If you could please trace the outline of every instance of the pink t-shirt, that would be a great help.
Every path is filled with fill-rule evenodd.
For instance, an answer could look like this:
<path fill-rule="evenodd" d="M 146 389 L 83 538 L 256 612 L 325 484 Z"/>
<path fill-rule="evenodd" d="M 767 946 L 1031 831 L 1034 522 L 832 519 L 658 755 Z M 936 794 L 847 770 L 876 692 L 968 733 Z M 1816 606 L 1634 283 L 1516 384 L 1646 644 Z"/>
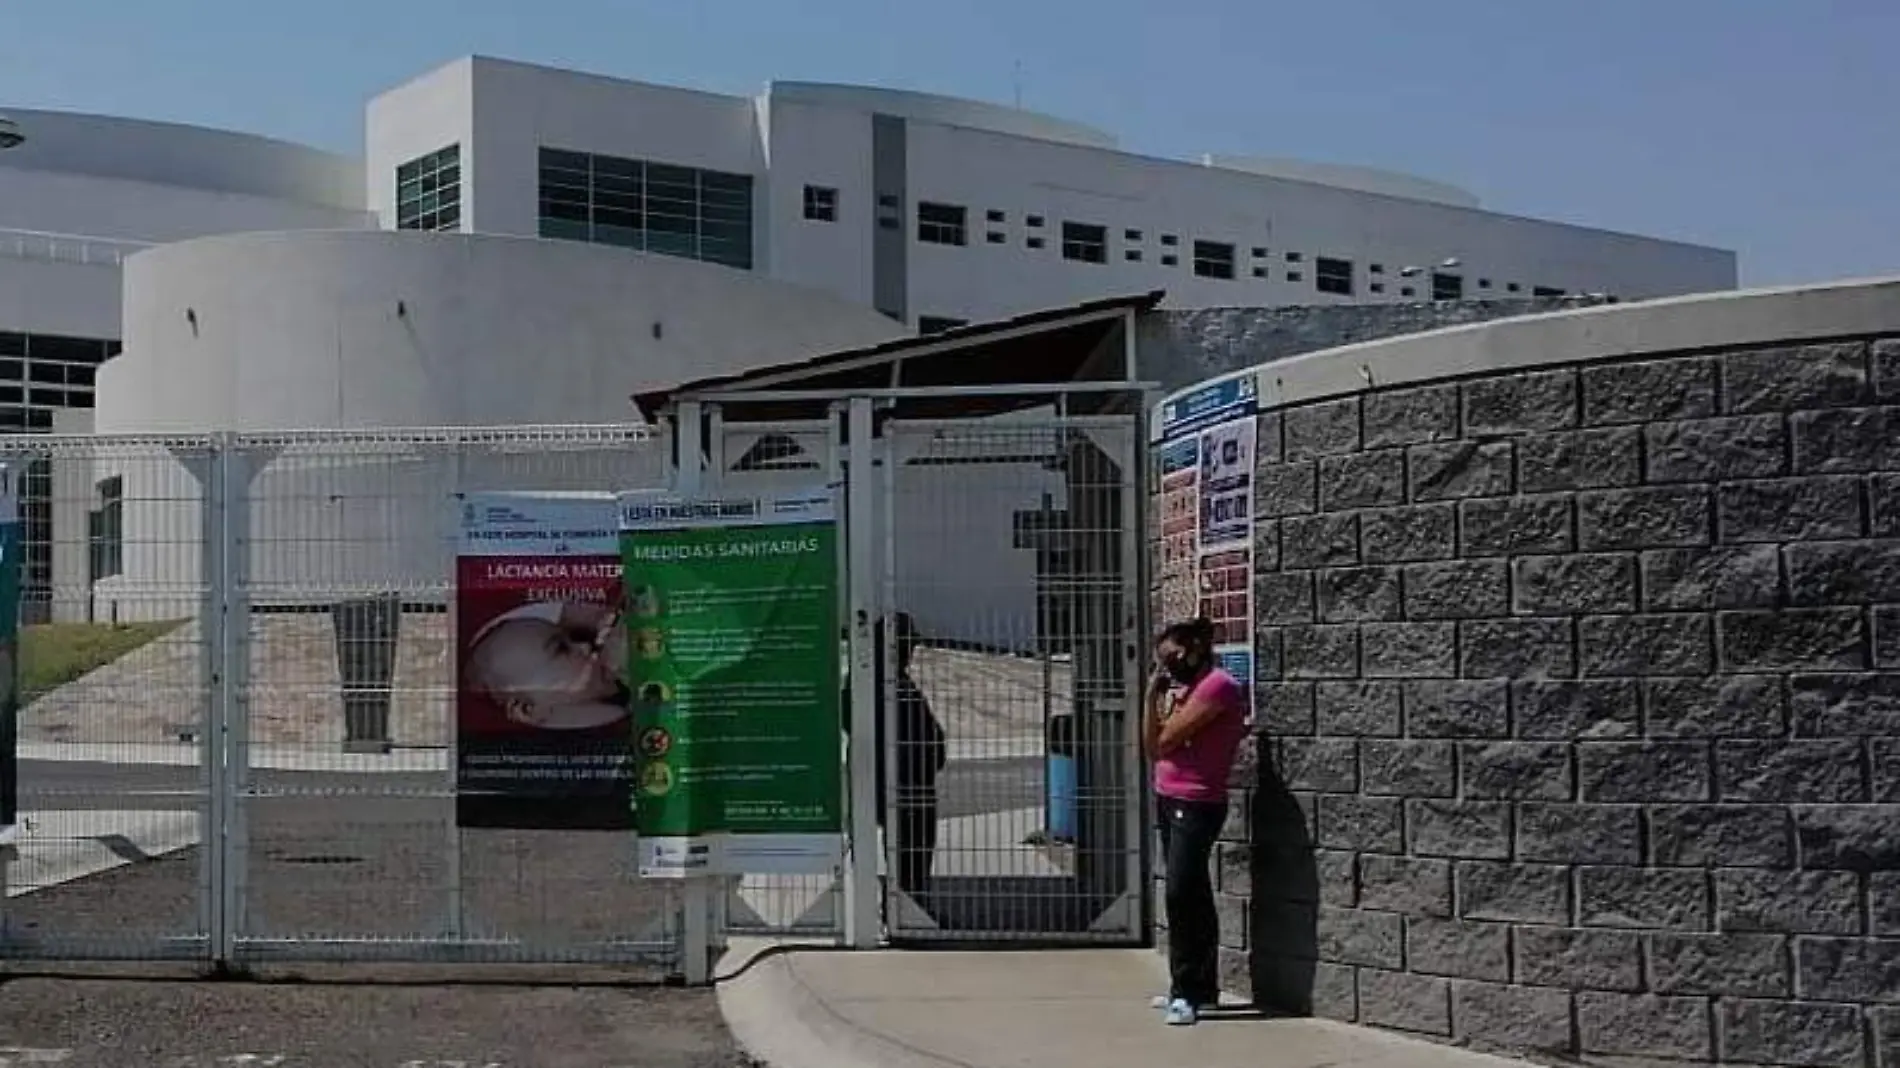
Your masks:
<path fill-rule="evenodd" d="M 1195 684 L 1191 691 L 1174 695 L 1176 709 L 1184 708 L 1191 698 L 1212 702 L 1221 711 L 1181 747 L 1154 762 L 1154 789 L 1160 796 L 1189 801 L 1221 801 L 1227 799 L 1229 778 L 1239 747 L 1248 732 L 1243 690 L 1235 677 L 1216 667 Z"/>

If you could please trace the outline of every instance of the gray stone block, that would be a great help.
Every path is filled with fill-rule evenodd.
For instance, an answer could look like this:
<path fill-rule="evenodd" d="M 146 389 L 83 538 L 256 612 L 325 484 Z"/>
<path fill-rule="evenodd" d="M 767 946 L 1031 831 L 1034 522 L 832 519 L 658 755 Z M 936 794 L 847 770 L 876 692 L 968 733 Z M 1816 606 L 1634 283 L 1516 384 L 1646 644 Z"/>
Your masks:
<path fill-rule="evenodd" d="M 1870 792 L 1871 800 L 1884 803 L 1900 802 L 1900 738 L 1871 738 L 1867 740 L 1868 752 L 1868 763 L 1871 770 Z"/>
<path fill-rule="evenodd" d="M 1718 536 L 1723 543 L 1823 540 L 1859 537 L 1863 530 L 1860 484 L 1854 476 L 1815 476 L 1802 478 L 1737 482 L 1718 487 L 1716 507 Z"/>
<path fill-rule="evenodd" d="M 1371 1025 L 1440 1036 L 1450 1036 L 1450 996 L 1448 980 L 1364 967 L 1358 974 L 1361 1022 Z"/>
<path fill-rule="evenodd" d="M 1609 991 L 1639 991 L 1644 988 L 1640 936 L 1627 932 L 1538 927 L 1519 927 L 1516 932 L 1516 974 L 1519 982 L 1533 985 Z"/>
<path fill-rule="evenodd" d="M 1869 1015 L 1876 1047 L 1875 1064 L 1880 1068 L 1900 1068 L 1900 1009 L 1882 1009 L 1870 1010 Z"/>
<path fill-rule="evenodd" d="M 1464 388 L 1464 433 L 1469 436 L 1517 434 L 1564 429 L 1576 425 L 1579 417 L 1579 391 L 1576 371 L 1564 369 L 1497 376 L 1469 381 Z"/>
<path fill-rule="evenodd" d="M 1722 870 L 1714 873 L 1718 929 L 1725 931 L 1747 931 L 1830 934 L 1852 934 L 1861 931 L 1859 879 L 1852 873 L 1820 871 L 1760 871 Z"/>
<path fill-rule="evenodd" d="M 1610 739 L 1637 735 L 1640 731 L 1640 704 L 1635 680 L 1595 680 L 1587 681 L 1524 681 L 1511 684 L 1517 736 L 1528 739 Z"/>
<path fill-rule="evenodd" d="M 1351 966 L 1319 962 L 1313 966 L 1311 1005 L 1313 1014 L 1322 1018 L 1353 1022 L 1358 1020 L 1356 988 L 1356 969 Z"/>
<path fill-rule="evenodd" d="M 1311 461 L 1297 464 L 1263 464 L 1256 469 L 1257 479 L 1255 513 L 1257 520 L 1311 514 L 1317 510 L 1317 464 Z"/>
<path fill-rule="evenodd" d="M 1315 699 L 1319 732 L 1324 735 L 1349 737 L 1358 736 L 1395 737 L 1401 733 L 1401 686 L 1395 682 L 1353 681 L 1320 683 L 1316 688 Z"/>
<path fill-rule="evenodd" d="M 1513 610 L 1519 613 L 1551 615 L 1596 612 L 1633 612 L 1637 606 L 1636 559 L 1631 554 L 1583 554 L 1551 556 L 1524 556 L 1514 560 Z"/>
<path fill-rule="evenodd" d="M 1794 809 L 1800 867 L 1812 870 L 1845 870 L 1863 872 L 1900 870 L 1900 805 L 1884 804 L 1800 806 Z"/>
<path fill-rule="evenodd" d="M 1868 476 L 1866 480 L 1869 502 L 1869 530 L 1872 535 L 1885 537 L 1900 536 L 1900 473 L 1880 473 Z"/>
<path fill-rule="evenodd" d="M 1861 735 L 1900 735 L 1900 674 L 1881 673 L 1877 674 L 1839 674 L 1797 675 L 1790 680 L 1790 710 L 1795 734 L 1806 737 Z"/>
<path fill-rule="evenodd" d="M 1569 800 L 1574 796 L 1569 745 L 1558 743 L 1511 742 L 1477 742 L 1464 744 L 1459 748 L 1460 780 L 1463 784 L 1463 796 L 1470 799 Z"/>
<path fill-rule="evenodd" d="M 1414 620 L 1451 619 L 1506 615 L 1510 608 L 1508 570 L 1505 561 L 1460 561 L 1408 565 L 1403 570 L 1404 605 L 1407 617 Z"/>
<path fill-rule="evenodd" d="M 1534 1050 L 1569 1053 L 1575 1046 L 1569 995 L 1563 991 L 1464 981 L 1452 983 L 1453 1035 L 1459 1042 L 1478 1047 L 1513 1051 Z"/>
<path fill-rule="evenodd" d="M 1357 514 L 1329 514 L 1320 516 L 1291 517 L 1281 520 L 1281 566 L 1288 569 L 1349 566 L 1359 563 L 1358 518 Z"/>
<path fill-rule="evenodd" d="M 1578 546 L 1585 551 L 1679 547 L 1708 544 L 1709 538 L 1710 494 L 1707 488 L 1694 485 L 1594 491 L 1578 494 Z"/>
<path fill-rule="evenodd" d="M 1372 967 L 1397 968 L 1402 966 L 1402 920 L 1398 915 L 1364 911 L 1322 907 L 1318 911 L 1317 936 L 1320 959 L 1327 962 Z"/>
<path fill-rule="evenodd" d="M 1868 348 L 1865 342 L 1786 347 L 1726 354 L 1722 359 L 1721 378 L 1723 410 L 1729 412 L 1757 412 L 1851 405 L 1864 402 L 1870 395 L 1867 361 Z"/>
<path fill-rule="evenodd" d="M 1633 486 L 1641 483 L 1641 434 L 1638 428 L 1612 429 L 1532 435 L 1517 439 L 1518 483 L 1521 493 L 1535 493 Z"/>
<path fill-rule="evenodd" d="M 1885 669 L 1900 668 L 1900 606 L 1876 607 L 1872 612 L 1874 666 Z"/>
<path fill-rule="evenodd" d="M 1716 411 L 1716 390 L 1713 359 L 1674 357 L 1663 359 L 1583 368 L 1582 377 L 1584 423 L 1591 425 L 1650 422 L 1707 417 Z"/>
<path fill-rule="evenodd" d="M 1796 978 L 1801 997 L 1819 1000 L 1862 1002 L 1900 1002 L 1900 940 L 1870 940 L 1823 937 L 1802 937 L 1797 940 L 1795 958 Z"/>
<path fill-rule="evenodd" d="M 1248 947 L 1248 920 L 1249 900 L 1244 897 L 1216 892 L 1215 899 L 1219 946 L 1223 948 L 1245 951 Z"/>
<path fill-rule="evenodd" d="M 1455 755 L 1450 742 L 1426 741 L 1367 740 L 1360 743 L 1360 756 L 1362 767 L 1361 790 L 1372 795 L 1449 798 L 1456 792 Z"/>
<path fill-rule="evenodd" d="M 1718 615 L 1718 638 L 1724 672 L 1853 670 L 1867 666 L 1869 649 L 1861 610 L 1851 609 L 1807 609 L 1776 612 L 1723 612 Z"/>
<path fill-rule="evenodd" d="M 1512 838 L 1510 805 L 1498 802 L 1465 802 L 1441 800 L 1412 800 L 1407 803 L 1406 827 L 1410 853 L 1421 856 L 1484 859 L 1505 859 L 1510 856 Z"/>
<path fill-rule="evenodd" d="M 1324 622 L 1386 621 L 1399 619 L 1402 613 L 1399 571 L 1391 567 L 1363 567 L 1322 571 L 1317 574 L 1319 616 Z"/>
<path fill-rule="evenodd" d="M 1578 620 L 1579 661 L 1582 674 L 1602 676 L 1681 675 L 1707 674 L 1714 663 L 1711 620 L 1707 614 L 1592 615 Z"/>
<path fill-rule="evenodd" d="M 1791 603 L 1797 605 L 1818 606 L 1900 601 L 1900 540 L 1858 540 L 1849 542 L 1826 542 L 1789 545 L 1783 549 Z"/>
<path fill-rule="evenodd" d="M 1368 563 L 1398 563 L 1451 558 L 1456 555 L 1456 527 L 1455 504 L 1442 503 L 1369 511 L 1361 515 L 1361 539 L 1364 560 Z"/>
<path fill-rule="evenodd" d="M 1479 443 L 1472 440 L 1410 447 L 1407 451 L 1410 495 L 1414 502 L 1506 495 L 1513 490 L 1513 454 L 1510 442 Z"/>
<path fill-rule="evenodd" d="M 1260 413 L 1256 418 L 1256 462 L 1262 464 L 1276 464 L 1284 462 L 1283 418 L 1279 412 Z"/>
<path fill-rule="evenodd" d="M 1900 406 L 1796 412 L 1792 417 L 1794 470 L 1798 473 L 1829 473 L 1868 472 L 1900 468 Z"/>
<path fill-rule="evenodd" d="M 1781 573 L 1778 551 L 1775 545 L 1752 545 L 1740 547 L 1657 550 L 1641 553 L 1643 605 L 1647 610 L 1700 610 L 1763 607 L 1775 607 L 1781 601 Z"/>
<path fill-rule="evenodd" d="M 1419 738 L 1502 738 L 1510 733 L 1508 682 L 1501 680 L 1474 681 L 1417 681 L 1403 683 L 1403 701 L 1406 735 Z"/>
<path fill-rule="evenodd" d="M 1251 846 L 1241 843 L 1221 842 L 1217 847 L 1215 858 L 1216 889 L 1223 893 L 1249 897 L 1253 894 L 1252 875 L 1253 851 Z"/>
<path fill-rule="evenodd" d="M 1658 738 L 1700 737 L 1778 737 L 1785 732 L 1787 720 L 1784 686 L 1781 677 L 1764 675 L 1649 680 L 1646 684 L 1647 723 L 1650 736 Z"/>
<path fill-rule="evenodd" d="M 1254 641 L 1255 661 L 1253 665 L 1253 674 L 1262 683 L 1284 680 L 1285 676 L 1284 649 L 1285 640 L 1282 628 L 1261 625 L 1255 628 Z"/>
<path fill-rule="evenodd" d="M 1586 866 L 1576 869 L 1581 926 L 1688 931 L 1707 931 L 1710 925 L 1709 872 L 1702 870 L 1672 869 L 1642 869 Z"/>
<path fill-rule="evenodd" d="M 1278 683 L 1264 682 L 1255 685 L 1255 716 L 1258 729 L 1265 733 L 1277 736 L 1315 734 L 1314 683 Z"/>
<path fill-rule="evenodd" d="M 1351 793 L 1359 788 L 1357 743 L 1350 739 L 1312 738 L 1282 738 L 1275 742 L 1279 756 L 1278 767 L 1283 782 L 1291 789 Z"/>
<path fill-rule="evenodd" d="M 1466 919 L 1503 922 L 1566 925 L 1572 922 L 1571 882 L 1569 869 L 1557 866 L 1480 862 L 1460 862 L 1455 873 L 1459 917 Z"/>
<path fill-rule="evenodd" d="M 1356 451 L 1360 447 L 1361 435 L 1359 401 L 1357 395 L 1339 399 L 1290 407 L 1282 410 L 1285 455 L 1289 461 L 1299 461 Z"/>
<path fill-rule="evenodd" d="M 1403 389 L 1375 391 L 1363 396 L 1364 445 L 1369 448 L 1416 444 L 1458 438 L 1458 394 L 1456 385 L 1439 385 Z"/>
<path fill-rule="evenodd" d="M 1639 864 L 1643 862 L 1639 807 L 1631 805 L 1521 803 L 1516 812 L 1517 856 L 1520 860 L 1565 864 Z"/>
<path fill-rule="evenodd" d="M 1406 919 L 1406 965 L 1408 970 L 1420 974 L 1506 982 L 1510 976 L 1510 946 L 1511 928 L 1506 924 L 1413 917 Z"/>
<path fill-rule="evenodd" d="M 1322 511 L 1401 505 L 1405 502 L 1405 458 L 1402 450 L 1389 449 L 1372 452 L 1327 458 L 1320 461 L 1319 478 L 1320 507 Z"/>
<path fill-rule="evenodd" d="M 1695 994 L 1749 997 L 1788 997 L 1793 990 L 1787 938 L 1776 935 L 1724 934 L 1657 934 L 1650 936 L 1650 956 L 1654 991 L 1663 994 Z"/>
<path fill-rule="evenodd" d="M 1858 1068 L 1867 1063 L 1865 1031 L 1860 1012 L 1855 1006 L 1726 999 L 1718 1004 L 1718 1054 L 1727 1063 L 1751 1063 L 1803 1066 L 1807 1068 Z"/>
<path fill-rule="evenodd" d="M 1900 936 L 1900 872 L 1875 872 L 1868 877 L 1869 933 L 1877 936 L 1890 938 Z"/>
<path fill-rule="evenodd" d="M 1256 624 L 1266 626 L 1281 626 L 1293 624 L 1309 624 L 1315 621 L 1314 573 L 1303 571 L 1285 572 L 1263 571 L 1256 574 L 1254 584 Z"/>
<path fill-rule="evenodd" d="M 1560 677 L 1575 675 L 1576 663 L 1572 621 L 1565 618 L 1527 618 L 1511 620 L 1478 620 L 1459 624 L 1460 656 L 1459 673 L 1466 677 L 1479 678 Z"/>
<path fill-rule="evenodd" d="M 1358 629 L 1351 625 L 1288 626 L 1281 631 L 1283 668 L 1286 677 L 1290 679 L 1315 678 L 1350 678 L 1358 675 Z"/>
<path fill-rule="evenodd" d="M 1326 794 L 1318 801 L 1319 845 L 1329 848 L 1388 853 L 1402 853 L 1404 844 L 1402 803 L 1399 799 Z"/>
<path fill-rule="evenodd" d="M 1585 742 L 1578 745 L 1578 770 L 1582 799 L 1595 802 L 1635 802 L 1708 801 L 1711 795 L 1708 746 L 1700 742 Z"/>
<path fill-rule="evenodd" d="M 1360 907 L 1409 915 L 1447 918 L 1452 915 L 1452 877 L 1450 861 L 1394 856 L 1364 855 L 1359 858 Z"/>
<path fill-rule="evenodd" d="M 1580 1045 L 1586 1053 L 1702 1059 L 1711 1059 L 1713 1052 L 1709 1001 L 1705 998 L 1582 992 L 1575 996 Z"/>
<path fill-rule="evenodd" d="M 1716 749 L 1718 798 L 1725 801 L 1764 803 L 1849 803 L 1869 800 L 1858 739 L 1799 741 L 1781 740 L 1767 741 L 1718 741 Z"/>
<path fill-rule="evenodd" d="M 1649 843 L 1652 863 L 1662 866 L 1710 866 L 1790 868 L 1795 858 L 1791 820 L 1785 808 L 1747 805 L 1656 806 L 1649 811 Z"/>
<path fill-rule="evenodd" d="M 1315 871 L 1318 885 L 1319 904 L 1344 908 L 1357 907 L 1359 903 L 1356 870 L 1357 853 L 1343 850 L 1317 850 L 1314 854 Z"/>
<path fill-rule="evenodd" d="M 1254 557 L 1253 565 L 1257 571 L 1277 570 L 1281 566 L 1279 521 L 1271 519 L 1261 519 L 1256 517 L 1253 544 Z"/>
<path fill-rule="evenodd" d="M 1710 481 L 1778 476 L 1787 473 L 1788 434 L 1781 415 L 1772 414 L 1650 424 L 1646 429 L 1646 479 L 1653 483 Z"/>
<path fill-rule="evenodd" d="M 1567 494 L 1470 500 L 1460 503 L 1463 554 L 1473 556 L 1536 553 L 1562 553 L 1572 550 L 1571 497 Z"/>
<path fill-rule="evenodd" d="M 1872 344 L 1872 365 L 1876 395 L 1884 399 L 1900 397 L 1900 338 L 1876 339 Z"/>
<path fill-rule="evenodd" d="M 1451 677 L 1457 674 L 1457 631 L 1454 623 L 1368 623 L 1361 626 L 1364 648 L 1363 668 L 1366 676 L 1377 678 L 1426 678 Z"/>

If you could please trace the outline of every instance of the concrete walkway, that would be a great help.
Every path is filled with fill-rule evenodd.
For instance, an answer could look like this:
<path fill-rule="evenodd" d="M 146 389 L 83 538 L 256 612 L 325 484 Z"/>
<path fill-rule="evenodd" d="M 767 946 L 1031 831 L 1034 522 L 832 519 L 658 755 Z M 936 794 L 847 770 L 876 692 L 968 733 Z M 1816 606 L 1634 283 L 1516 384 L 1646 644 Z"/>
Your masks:
<path fill-rule="evenodd" d="M 1102 1068 L 1167 1068 L 1173 1064 L 1210 1068 L 1522 1068 L 1523 1063 L 1329 1021 L 1268 1017 L 1241 1009 L 1206 1017 L 1193 1028 L 1167 1028 L 1148 1002 L 1162 980 L 1158 959 L 1147 950 L 953 951 L 859 952 L 735 942 L 719 969 L 719 1005 L 744 1050 L 774 1068 L 1045 1068 L 1068 1065 Z"/>

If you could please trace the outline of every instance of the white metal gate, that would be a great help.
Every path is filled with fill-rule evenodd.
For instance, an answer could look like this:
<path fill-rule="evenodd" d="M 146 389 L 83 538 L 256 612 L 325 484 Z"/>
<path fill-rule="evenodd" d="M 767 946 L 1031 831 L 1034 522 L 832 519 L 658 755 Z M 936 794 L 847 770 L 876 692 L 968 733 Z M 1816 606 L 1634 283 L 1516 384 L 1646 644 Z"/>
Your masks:
<path fill-rule="evenodd" d="M 1046 409 L 1012 416 L 924 421 L 879 418 L 875 397 L 838 398 L 825 421 L 726 423 L 716 402 L 706 404 L 708 475 L 726 489 L 832 485 L 843 498 L 845 602 L 853 660 L 842 715 L 850 726 L 884 719 L 883 730 L 849 733 L 881 744 L 847 747 L 851 851 L 844 865 L 830 877 L 746 877 L 725 900 L 722 930 L 834 936 L 862 945 L 876 941 L 1135 941 L 1144 934 L 1141 761 L 1129 711 L 1138 700 L 1141 627 L 1138 424 L 1133 416 L 1060 416 Z M 911 705 L 899 692 L 897 627 L 875 625 L 903 613 L 914 619 L 920 640 L 908 675 L 944 730 L 943 768 L 901 721 Z M 682 428 L 702 421 L 691 404 L 679 414 Z M 909 770 L 931 764 L 923 784 Z"/>

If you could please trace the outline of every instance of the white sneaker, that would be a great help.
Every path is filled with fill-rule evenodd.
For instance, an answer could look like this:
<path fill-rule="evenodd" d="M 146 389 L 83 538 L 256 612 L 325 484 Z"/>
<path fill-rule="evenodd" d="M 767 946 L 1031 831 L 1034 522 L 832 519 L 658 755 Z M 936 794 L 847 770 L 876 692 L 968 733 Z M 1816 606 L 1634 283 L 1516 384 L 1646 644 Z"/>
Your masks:
<path fill-rule="evenodd" d="M 1195 1007 L 1184 999 L 1173 999 L 1167 1006 L 1164 1018 L 1166 1024 L 1170 1026 L 1186 1026 L 1195 1024 L 1198 1019 L 1198 1013 Z"/>

